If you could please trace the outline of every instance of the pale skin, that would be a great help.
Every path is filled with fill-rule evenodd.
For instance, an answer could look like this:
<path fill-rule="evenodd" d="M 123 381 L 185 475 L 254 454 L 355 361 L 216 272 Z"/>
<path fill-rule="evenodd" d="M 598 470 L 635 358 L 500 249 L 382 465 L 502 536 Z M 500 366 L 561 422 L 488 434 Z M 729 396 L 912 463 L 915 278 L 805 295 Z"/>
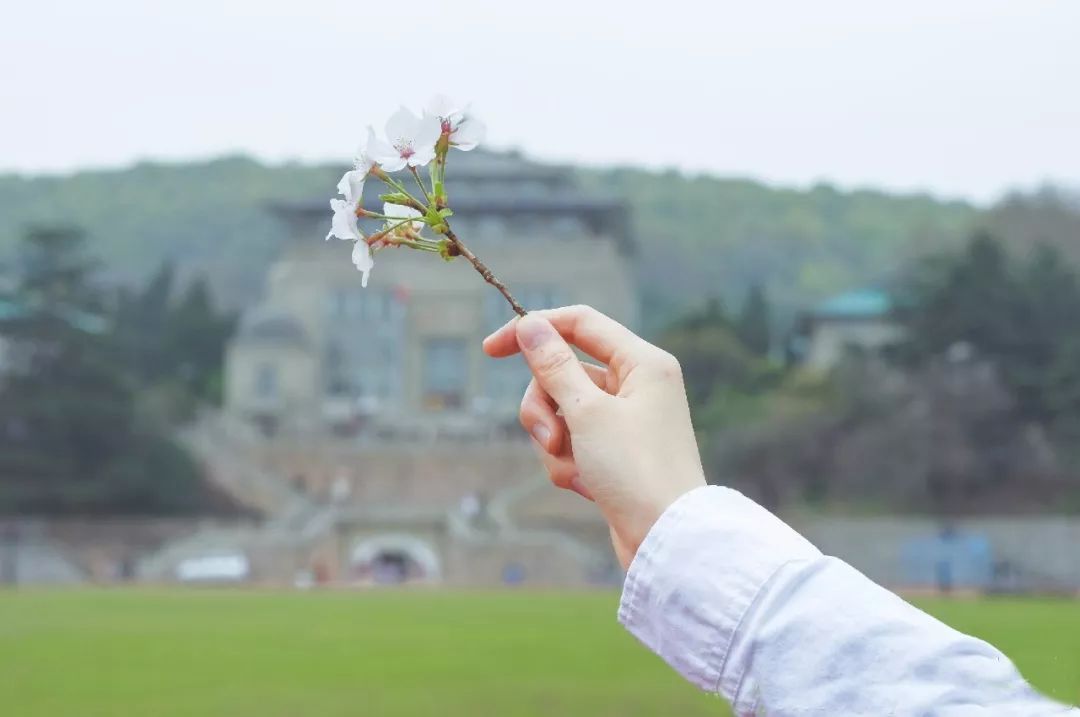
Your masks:
<path fill-rule="evenodd" d="M 615 553 L 626 569 L 652 526 L 668 506 L 683 494 L 706 483 L 693 430 L 679 363 L 673 356 L 644 340 L 612 319 L 585 305 L 531 312 L 503 326 L 484 340 L 484 351 L 496 359 L 522 353 L 533 375 L 520 406 L 519 420 L 532 437 L 553 485 L 574 491 L 596 503 L 609 526 Z M 580 362 L 571 345 L 596 360 L 598 364 Z"/>

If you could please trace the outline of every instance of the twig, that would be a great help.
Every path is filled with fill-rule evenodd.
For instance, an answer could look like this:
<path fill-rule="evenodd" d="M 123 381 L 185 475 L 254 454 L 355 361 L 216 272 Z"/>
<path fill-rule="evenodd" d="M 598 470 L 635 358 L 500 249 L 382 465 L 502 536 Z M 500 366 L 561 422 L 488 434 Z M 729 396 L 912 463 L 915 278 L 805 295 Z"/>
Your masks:
<path fill-rule="evenodd" d="M 485 281 L 499 290 L 518 316 L 525 316 L 527 311 L 516 299 L 502 281 L 498 279 L 488 267 L 460 241 L 448 226 L 444 234 L 460 255 L 466 258 L 481 275 Z"/>

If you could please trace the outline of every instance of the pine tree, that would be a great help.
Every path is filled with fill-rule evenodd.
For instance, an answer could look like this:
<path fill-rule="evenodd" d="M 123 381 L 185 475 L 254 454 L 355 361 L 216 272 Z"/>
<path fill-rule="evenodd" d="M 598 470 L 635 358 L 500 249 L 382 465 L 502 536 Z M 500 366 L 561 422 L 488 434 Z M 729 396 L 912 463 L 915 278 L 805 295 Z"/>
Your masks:
<path fill-rule="evenodd" d="M 168 440 L 137 418 L 132 384 L 107 320 L 102 292 L 93 282 L 94 263 L 84 255 L 82 234 L 72 229 L 52 228 L 29 231 L 20 250 L 18 283 L 4 301 L 9 308 L 0 322 L 4 359 L 0 382 L 0 512 L 37 513 L 166 512 L 194 508 L 204 496 L 195 465 Z"/>
<path fill-rule="evenodd" d="M 771 322 L 769 302 L 765 289 L 760 283 L 754 283 L 749 289 L 736 325 L 736 333 L 745 346 L 754 353 L 760 356 L 766 356 L 769 352 L 771 341 Z"/>
<path fill-rule="evenodd" d="M 173 359 L 176 376 L 198 397 L 213 401 L 220 401 L 221 375 L 225 345 L 234 328 L 233 317 L 217 312 L 208 282 L 204 277 L 199 277 L 191 282 L 178 304 L 169 312 L 166 343 L 167 352 Z"/>

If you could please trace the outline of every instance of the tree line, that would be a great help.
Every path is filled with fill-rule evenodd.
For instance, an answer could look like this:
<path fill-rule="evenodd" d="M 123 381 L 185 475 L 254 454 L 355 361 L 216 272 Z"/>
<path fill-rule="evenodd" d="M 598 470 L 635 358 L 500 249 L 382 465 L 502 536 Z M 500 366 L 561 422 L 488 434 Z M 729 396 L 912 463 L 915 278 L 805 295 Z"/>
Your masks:
<path fill-rule="evenodd" d="M 16 252 L 0 296 L 0 514 L 169 514 L 231 509 L 227 501 L 207 488 L 196 464 L 171 437 L 176 423 L 190 416 L 198 400 L 215 400 L 220 390 L 221 354 L 234 319 L 217 309 L 206 281 L 198 277 L 176 292 L 174 271 L 165 265 L 144 288 L 111 290 L 100 280 L 100 264 L 87 253 L 83 233 L 68 227 L 38 227 L 27 232 Z"/>
<path fill-rule="evenodd" d="M 753 350 L 758 325 L 759 300 L 747 301 L 739 321 L 731 321 L 714 303 L 672 327 L 665 342 L 682 362 L 695 419 L 713 480 L 742 487 L 774 507 L 797 502 L 858 509 L 917 511 L 950 514 L 1044 510 L 1080 510 L 1080 456 L 1074 447 L 1080 434 L 1080 273 L 1060 248 L 1048 242 L 1016 243 L 984 231 L 974 234 L 965 246 L 915 261 L 888 286 L 895 307 L 888 318 L 902 329 L 902 339 L 878 353 L 852 352 L 826 375 L 819 375 L 781 357 L 780 352 Z"/>

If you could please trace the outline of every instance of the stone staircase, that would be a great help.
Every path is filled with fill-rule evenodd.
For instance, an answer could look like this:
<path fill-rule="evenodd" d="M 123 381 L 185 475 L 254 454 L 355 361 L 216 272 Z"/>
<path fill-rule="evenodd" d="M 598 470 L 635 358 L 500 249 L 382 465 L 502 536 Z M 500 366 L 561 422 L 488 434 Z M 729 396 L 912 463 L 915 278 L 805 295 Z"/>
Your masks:
<path fill-rule="evenodd" d="M 171 542 L 139 564 L 138 573 L 141 579 L 151 581 L 171 581 L 177 565 L 184 560 L 202 555 L 241 552 L 247 554 L 275 551 L 283 555 L 293 554 L 319 540 L 331 530 L 335 524 L 333 507 L 316 503 L 294 488 L 285 477 L 267 470 L 251 459 L 250 450 L 257 438 L 214 414 L 206 414 L 180 434 L 180 440 L 204 466 L 210 479 L 238 502 L 261 513 L 262 519 L 248 523 L 227 527 L 208 525 L 187 536 Z"/>
<path fill-rule="evenodd" d="M 207 414 L 180 435 L 183 444 L 203 463 L 211 480 L 240 503 L 262 513 L 262 519 L 228 527 L 209 524 L 184 537 L 171 542 L 140 562 L 137 575 L 145 581 L 166 582 L 175 579 L 176 566 L 187 559 L 208 555 L 242 553 L 250 557 L 256 579 L 271 582 L 289 582 L 317 546 L 333 538 L 339 525 L 377 513 L 381 519 L 390 520 L 399 513 L 404 526 L 412 519 L 434 520 L 444 525 L 448 537 L 487 555 L 502 553 L 543 555 L 575 563 L 583 574 L 600 570 L 611 561 L 608 550 L 557 530 L 525 528 L 517 524 L 513 517 L 515 506 L 529 502 L 539 491 L 552 490 L 547 480 L 539 475 L 515 482 L 493 494 L 487 505 L 487 519 L 479 524 L 465 516 L 456 506 L 440 511 L 423 510 L 423 517 L 407 506 L 377 511 L 360 506 L 320 503 L 294 488 L 286 476 L 267 469 L 253 458 L 261 438 L 216 414 Z"/>

